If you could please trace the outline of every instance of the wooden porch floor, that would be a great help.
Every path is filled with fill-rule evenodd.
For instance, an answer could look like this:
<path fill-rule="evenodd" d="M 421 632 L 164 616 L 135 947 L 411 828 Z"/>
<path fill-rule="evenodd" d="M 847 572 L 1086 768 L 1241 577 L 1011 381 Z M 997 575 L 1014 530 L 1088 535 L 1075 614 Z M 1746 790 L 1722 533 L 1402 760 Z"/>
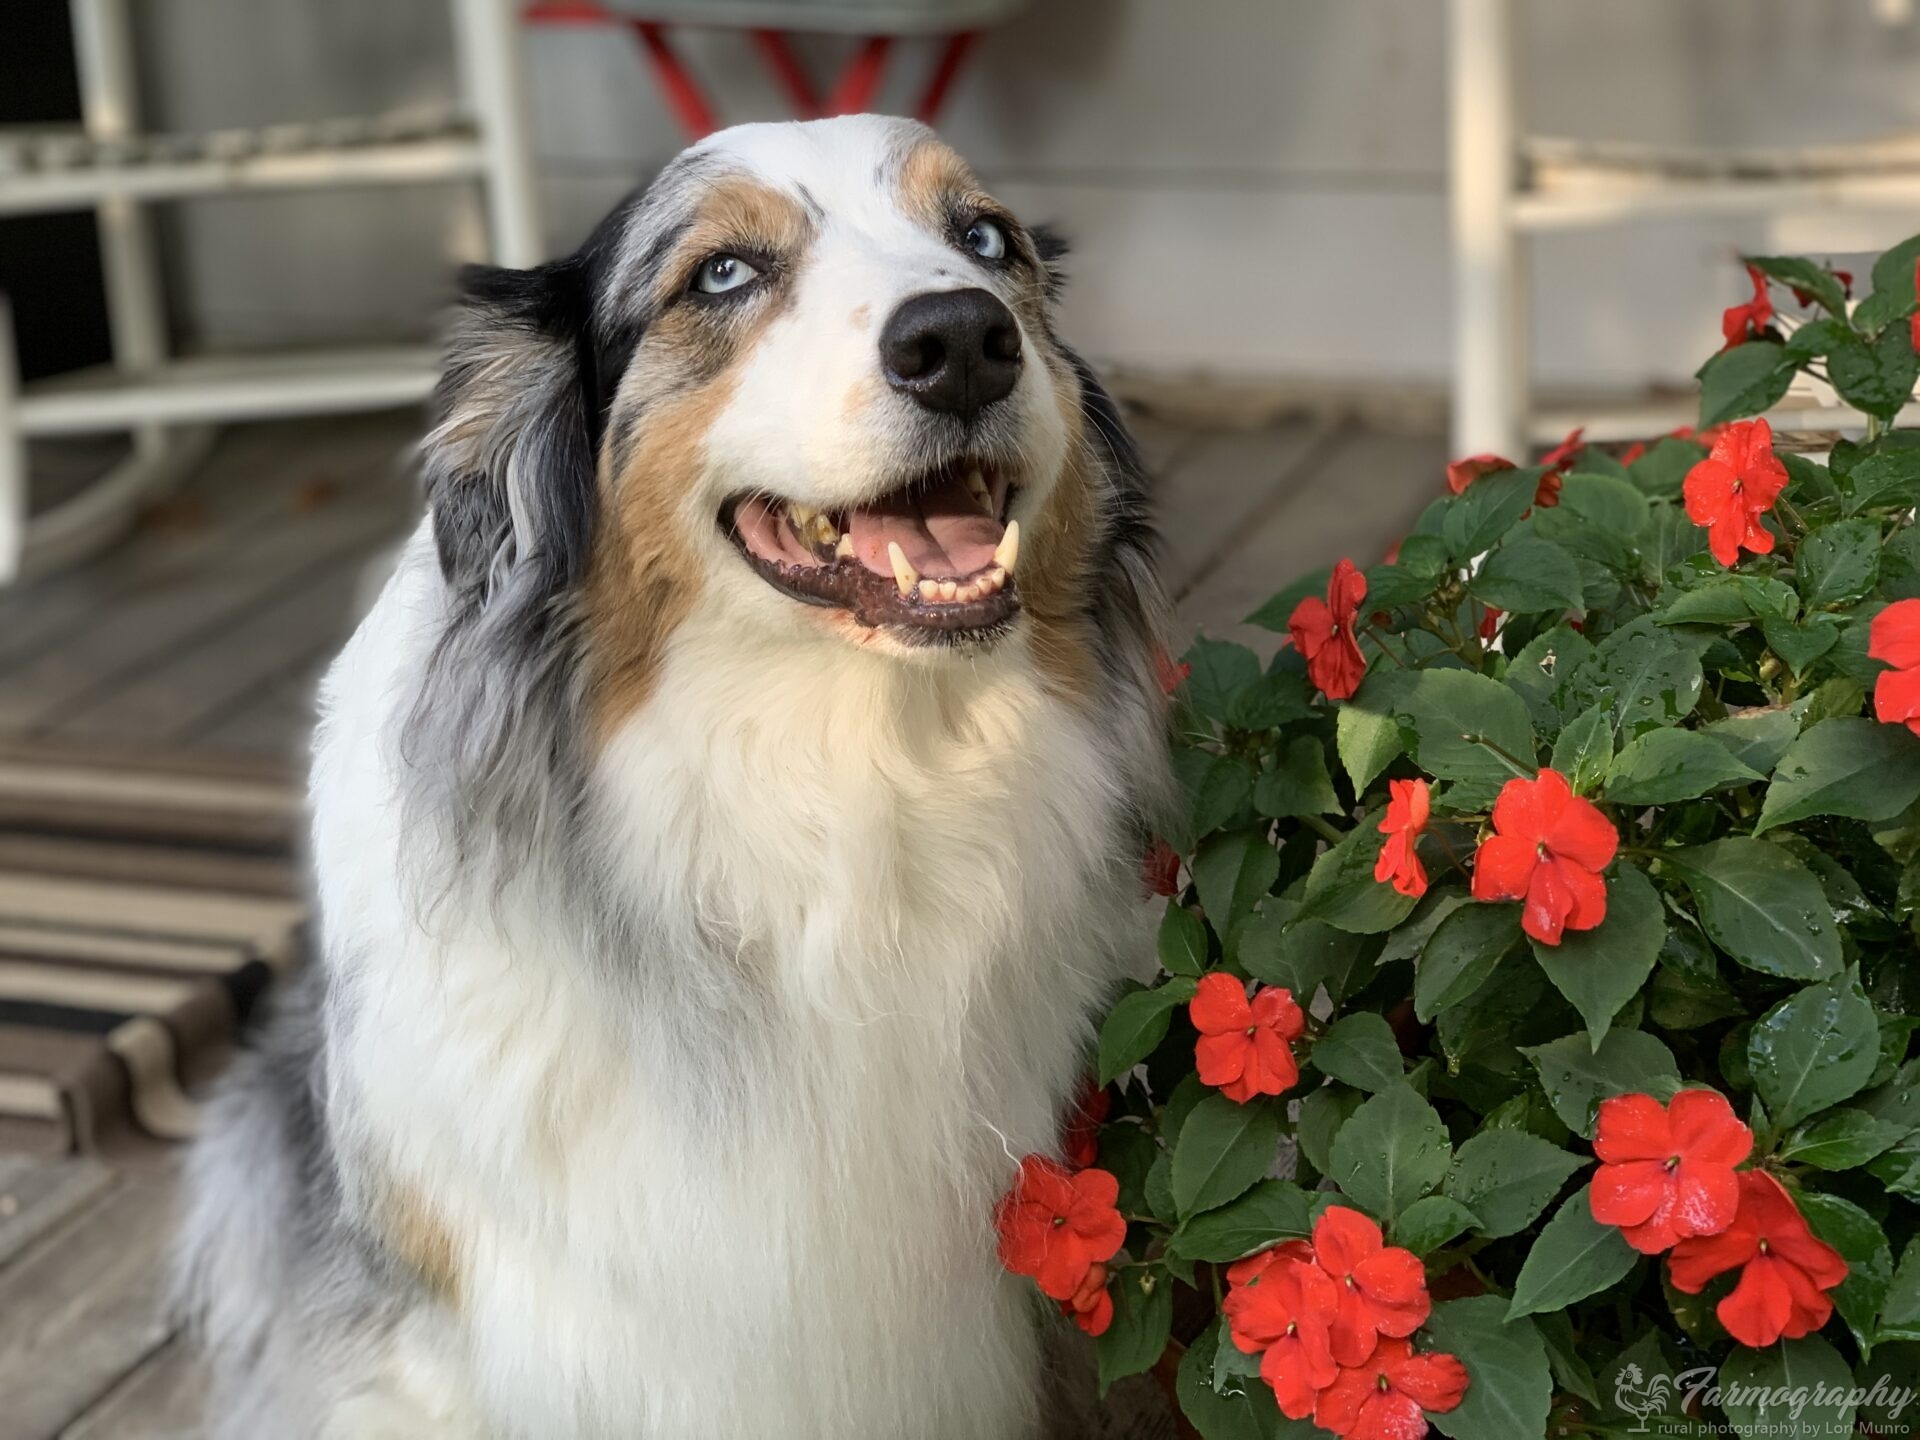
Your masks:
<path fill-rule="evenodd" d="M 417 509 L 406 458 L 418 428 L 413 415 L 257 425 L 228 432 L 202 474 L 149 516 L 129 542 L 87 567 L 0 595 L 0 736 L 82 745 L 295 757 L 304 749 L 315 677 L 350 629 L 374 557 L 405 534 Z M 174 1169 L 116 1170 L 93 1160 L 0 1157 L 0 1440 L 185 1440 L 197 1434 L 202 1374 L 161 1307 Z M 1444 453 L 1439 436 L 1387 433 L 1346 418 L 1298 419 L 1252 431 L 1201 430 L 1139 416 L 1135 426 L 1157 475 L 1168 581 L 1177 603 L 1181 645 L 1196 631 L 1273 643 L 1240 619 L 1294 575 L 1346 553 L 1366 565 L 1408 527 L 1442 482 Z M 1163 1434 L 1116 1419 L 1111 1436 Z"/>

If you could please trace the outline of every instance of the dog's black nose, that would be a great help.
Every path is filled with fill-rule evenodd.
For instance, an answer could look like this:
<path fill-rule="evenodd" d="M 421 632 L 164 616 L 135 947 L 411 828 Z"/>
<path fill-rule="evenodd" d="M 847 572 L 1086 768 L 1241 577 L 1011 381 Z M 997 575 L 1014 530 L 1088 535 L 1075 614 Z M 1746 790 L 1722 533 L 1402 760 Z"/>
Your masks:
<path fill-rule="evenodd" d="M 890 384 L 930 410 L 968 418 L 1011 392 L 1018 378 L 1021 361 L 1020 330 L 1013 314 L 999 299 L 981 288 L 927 292 L 905 300 L 890 317 L 880 337 L 880 357 Z"/>

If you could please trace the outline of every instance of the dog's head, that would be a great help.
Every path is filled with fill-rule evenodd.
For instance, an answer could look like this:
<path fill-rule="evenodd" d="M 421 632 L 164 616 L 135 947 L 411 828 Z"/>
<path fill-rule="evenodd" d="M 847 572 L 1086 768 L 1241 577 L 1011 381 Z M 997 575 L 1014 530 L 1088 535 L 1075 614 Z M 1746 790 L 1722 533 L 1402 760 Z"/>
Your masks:
<path fill-rule="evenodd" d="M 693 617 L 780 644 L 857 646 L 891 664 L 942 665 L 1021 635 L 1055 687 L 1095 704 L 1104 655 L 1123 631 L 1144 642 L 1145 532 L 1139 465 L 1109 400 L 1052 330 L 1059 247 L 989 196 L 958 156 L 919 124 L 864 116 L 727 130 L 688 150 L 608 219 L 575 256 L 529 272 L 474 272 L 440 392 L 441 421 L 427 444 L 428 488 L 440 558 L 469 647 L 489 635 L 551 671 L 557 634 L 578 647 L 584 707 L 603 725 L 645 704 L 672 636 Z"/>

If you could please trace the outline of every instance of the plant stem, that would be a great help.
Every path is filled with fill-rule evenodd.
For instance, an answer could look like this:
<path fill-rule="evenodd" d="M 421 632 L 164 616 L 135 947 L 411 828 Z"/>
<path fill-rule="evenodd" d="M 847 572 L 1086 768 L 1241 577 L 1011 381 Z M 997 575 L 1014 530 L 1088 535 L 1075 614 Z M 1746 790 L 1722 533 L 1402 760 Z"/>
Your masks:
<path fill-rule="evenodd" d="M 1322 817 L 1315 815 L 1297 817 L 1303 825 L 1312 830 L 1322 838 L 1335 845 L 1344 840 L 1345 834 L 1334 827 Z"/>

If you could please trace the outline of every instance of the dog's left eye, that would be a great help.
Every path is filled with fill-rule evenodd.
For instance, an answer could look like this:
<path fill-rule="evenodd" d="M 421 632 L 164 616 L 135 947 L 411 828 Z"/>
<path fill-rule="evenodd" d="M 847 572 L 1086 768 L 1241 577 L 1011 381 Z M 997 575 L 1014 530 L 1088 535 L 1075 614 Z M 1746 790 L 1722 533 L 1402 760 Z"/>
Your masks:
<path fill-rule="evenodd" d="M 761 272 L 747 261 L 734 254 L 721 254 L 710 257 L 702 263 L 694 279 L 693 288 L 701 293 L 718 295 L 736 290 L 759 278 Z"/>
<path fill-rule="evenodd" d="M 964 237 L 966 247 L 981 258 L 989 260 L 999 260 L 1005 258 L 1008 252 L 1008 239 L 1005 229 L 996 221 L 983 217 L 972 222 Z"/>

